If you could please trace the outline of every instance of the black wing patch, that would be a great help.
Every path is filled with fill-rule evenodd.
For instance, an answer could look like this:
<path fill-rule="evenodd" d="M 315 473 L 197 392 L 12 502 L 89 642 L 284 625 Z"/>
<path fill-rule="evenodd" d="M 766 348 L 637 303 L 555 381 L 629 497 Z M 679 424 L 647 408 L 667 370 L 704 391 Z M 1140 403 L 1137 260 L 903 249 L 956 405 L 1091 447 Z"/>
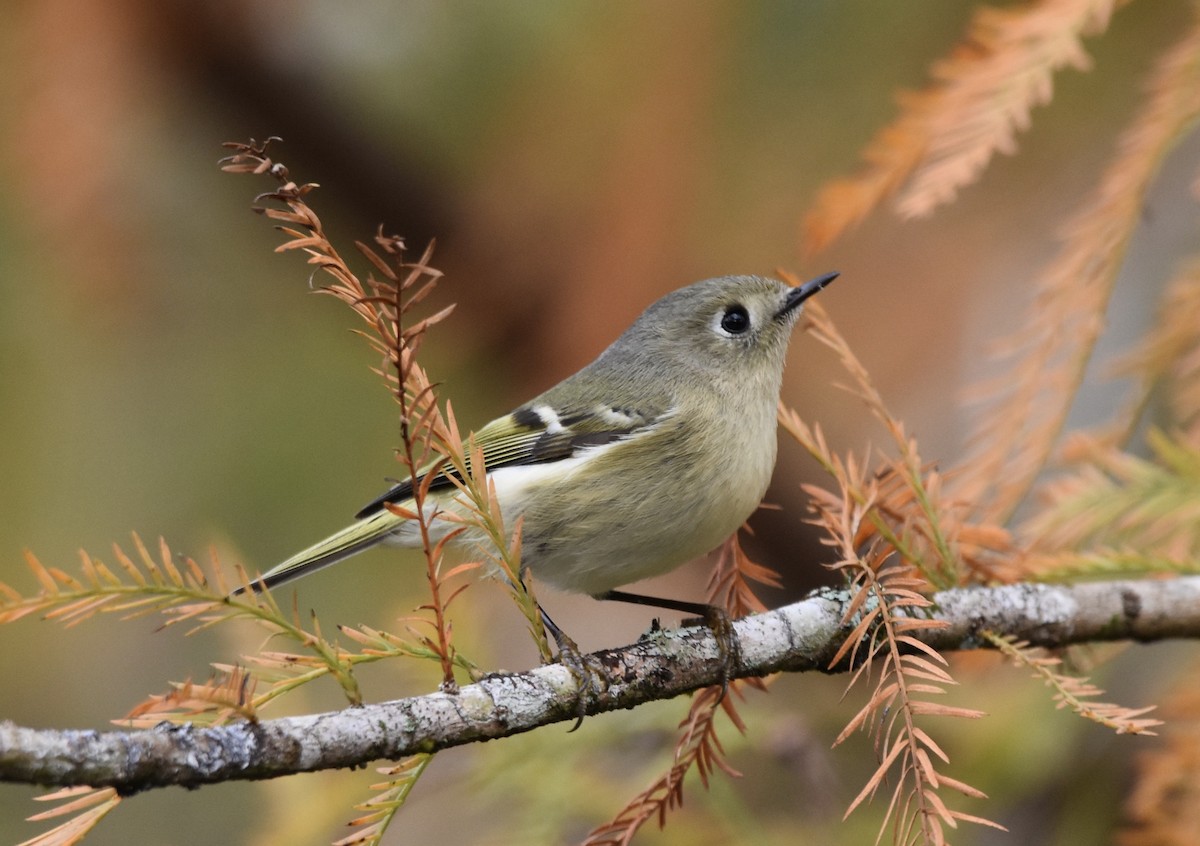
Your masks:
<path fill-rule="evenodd" d="M 662 415 L 648 415 L 626 408 L 603 408 L 555 411 L 547 406 L 530 405 L 520 408 L 509 417 L 495 421 L 476 433 L 476 439 L 483 449 L 485 462 L 490 471 L 505 466 L 545 463 L 572 457 L 581 449 L 605 445 L 636 433 L 654 423 Z M 412 496 L 413 481 L 407 480 L 397 484 L 369 503 L 356 514 L 356 519 L 362 519 L 382 510 L 387 503 L 400 503 Z M 429 491 L 443 490 L 452 486 L 457 473 L 439 468 L 435 464 L 422 472 L 422 479 L 429 472 L 437 472 L 439 476 L 430 485 Z"/>

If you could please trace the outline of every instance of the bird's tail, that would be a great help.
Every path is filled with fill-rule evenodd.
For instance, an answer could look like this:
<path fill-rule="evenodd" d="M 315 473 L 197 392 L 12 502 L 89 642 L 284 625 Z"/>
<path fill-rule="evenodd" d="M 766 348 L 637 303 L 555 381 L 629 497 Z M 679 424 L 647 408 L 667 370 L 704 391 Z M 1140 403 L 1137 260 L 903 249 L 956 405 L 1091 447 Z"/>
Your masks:
<path fill-rule="evenodd" d="M 321 541 L 297 553 L 273 568 L 251 583 L 250 588 L 256 591 L 270 589 L 341 561 L 379 543 L 408 521 L 384 509 L 358 521 Z M 232 592 L 231 597 L 245 592 L 246 588 L 242 586 Z"/>

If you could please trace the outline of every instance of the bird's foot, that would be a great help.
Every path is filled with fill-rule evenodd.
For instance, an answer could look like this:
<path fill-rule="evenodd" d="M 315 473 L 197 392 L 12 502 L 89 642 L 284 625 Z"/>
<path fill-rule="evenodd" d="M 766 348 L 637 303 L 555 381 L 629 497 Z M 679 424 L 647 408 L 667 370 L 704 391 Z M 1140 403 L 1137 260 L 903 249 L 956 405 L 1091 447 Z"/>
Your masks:
<path fill-rule="evenodd" d="M 558 662 L 568 669 L 575 678 L 578 691 L 575 710 L 576 720 L 569 732 L 577 731 L 587 713 L 589 706 L 606 693 L 608 688 L 607 676 L 602 665 L 580 651 L 578 645 L 540 608 L 543 624 L 553 638 L 558 649 Z"/>
<path fill-rule="evenodd" d="M 719 661 L 719 678 L 722 700 L 728 691 L 730 681 L 737 677 L 737 671 L 741 664 L 741 655 L 740 646 L 733 624 L 733 620 L 725 609 L 712 605 L 703 605 L 701 616 L 691 619 L 684 619 L 683 625 L 702 624 L 711 630 L 717 645 Z"/>

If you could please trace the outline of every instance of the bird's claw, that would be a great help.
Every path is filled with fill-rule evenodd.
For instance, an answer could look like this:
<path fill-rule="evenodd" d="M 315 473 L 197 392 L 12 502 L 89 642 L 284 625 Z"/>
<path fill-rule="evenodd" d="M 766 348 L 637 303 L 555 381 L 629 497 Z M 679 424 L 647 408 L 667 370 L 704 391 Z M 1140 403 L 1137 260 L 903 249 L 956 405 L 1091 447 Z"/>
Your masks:
<path fill-rule="evenodd" d="M 600 698 L 607 690 L 607 677 L 602 666 L 581 652 L 573 640 L 560 630 L 554 634 L 559 653 L 557 661 L 569 670 L 576 680 L 578 689 L 575 712 L 576 720 L 569 732 L 577 731 L 587 713 L 589 706 Z"/>
<path fill-rule="evenodd" d="M 737 677 L 737 672 L 741 665 L 740 645 L 735 632 L 732 618 L 724 609 L 714 605 L 706 605 L 702 616 L 682 621 L 685 625 L 694 624 L 706 626 L 712 632 L 717 645 L 719 661 L 719 679 L 721 687 L 721 699 L 723 699 L 728 690 L 731 681 Z"/>

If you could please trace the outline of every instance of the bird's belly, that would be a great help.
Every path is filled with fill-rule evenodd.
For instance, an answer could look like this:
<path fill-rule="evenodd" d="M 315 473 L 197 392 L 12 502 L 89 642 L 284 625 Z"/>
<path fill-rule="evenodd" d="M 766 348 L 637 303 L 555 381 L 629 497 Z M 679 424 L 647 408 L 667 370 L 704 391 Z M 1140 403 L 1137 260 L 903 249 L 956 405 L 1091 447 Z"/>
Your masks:
<path fill-rule="evenodd" d="M 685 563 L 709 552 L 731 535 L 744 520 L 746 515 L 715 511 L 708 514 L 693 512 L 664 521 L 645 520 L 624 523 L 611 530 L 579 535 L 570 547 L 554 545 L 540 552 L 535 538 L 526 548 L 525 559 L 536 578 L 561 590 L 597 595 L 640 580 L 668 573 Z"/>
<path fill-rule="evenodd" d="M 510 532 L 517 517 L 523 518 L 522 566 L 529 568 L 537 580 L 566 591 L 597 595 L 626 584 L 668 572 L 684 563 L 712 550 L 737 530 L 758 505 L 768 483 L 774 455 L 769 460 L 737 464 L 718 486 L 704 483 L 685 470 L 637 468 L 637 474 L 619 480 L 580 459 L 574 467 L 548 467 L 501 468 L 491 473 Z"/>

